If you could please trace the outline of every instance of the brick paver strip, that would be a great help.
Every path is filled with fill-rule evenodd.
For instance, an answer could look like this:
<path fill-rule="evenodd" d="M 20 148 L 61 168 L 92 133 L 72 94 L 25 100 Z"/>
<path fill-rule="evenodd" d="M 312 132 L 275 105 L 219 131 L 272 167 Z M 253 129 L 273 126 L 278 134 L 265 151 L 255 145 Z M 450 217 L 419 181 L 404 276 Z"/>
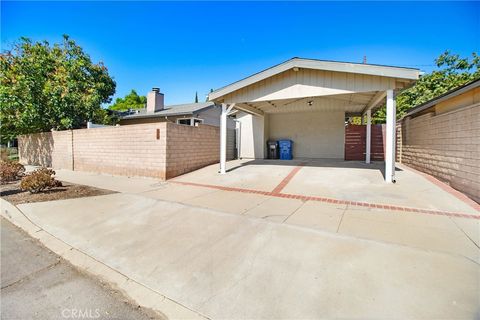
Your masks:
<path fill-rule="evenodd" d="M 275 197 L 299 199 L 303 201 L 316 201 L 329 203 L 342 204 L 353 206 L 382 209 L 392 211 L 412 212 L 419 213 L 464 218 L 475 219 L 480 220 L 480 215 L 476 215 L 458 212 L 452 212 L 436 210 L 423 209 L 393 205 L 378 204 L 329 198 L 314 196 L 308 196 L 275 192 L 264 191 L 242 188 L 205 184 L 173 180 L 169 180 L 169 182 L 177 184 L 202 187 L 226 191 L 258 194 Z"/>
<path fill-rule="evenodd" d="M 306 163 L 301 163 L 293 169 L 292 170 L 272 191 L 272 193 L 276 194 L 280 193 L 291 180 L 300 170 L 305 164 Z"/>

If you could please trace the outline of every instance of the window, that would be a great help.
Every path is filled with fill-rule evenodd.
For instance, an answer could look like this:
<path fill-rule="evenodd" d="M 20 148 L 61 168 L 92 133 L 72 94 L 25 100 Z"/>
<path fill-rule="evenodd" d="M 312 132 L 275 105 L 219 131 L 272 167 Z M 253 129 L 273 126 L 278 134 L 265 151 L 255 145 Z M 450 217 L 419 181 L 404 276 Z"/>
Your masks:
<path fill-rule="evenodd" d="M 177 124 L 188 125 L 193 126 L 197 126 L 202 123 L 203 123 L 203 119 L 195 118 L 184 118 L 180 119 L 177 119 Z"/>
<path fill-rule="evenodd" d="M 177 124 L 188 125 L 190 125 L 191 119 L 189 118 L 185 119 L 177 119 Z"/>

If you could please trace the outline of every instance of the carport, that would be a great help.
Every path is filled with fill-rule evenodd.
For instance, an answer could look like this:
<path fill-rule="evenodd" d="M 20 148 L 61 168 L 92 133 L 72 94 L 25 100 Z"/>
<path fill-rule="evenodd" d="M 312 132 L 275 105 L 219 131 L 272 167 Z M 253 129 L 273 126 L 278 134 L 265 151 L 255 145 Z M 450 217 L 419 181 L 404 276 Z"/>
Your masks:
<path fill-rule="evenodd" d="M 294 143 L 294 157 L 298 159 L 308 158 L 344 159 L 345 119 L 351 116 L 362 116 L 362 120 L 366 118 L 366 148 L 365 161 L 370 164 L 371 136 L 371 114 L 386 101 L 387 113 L 385 152 L 385 181 L 390 182 L 395 181 L 395 128 L 396 124 L 395 97 L 396 93 L 412 84 L 419 77 L 419 70 L 410 68 L 294 58 L 219 89 L 209 94 L 209 100 L 222 105 L 221 124 L 220 173 L 226 174 L 226 123 L 228 115 L 235 113 L 239 126 L 239 154 L 240 158 L 265 159 L 266 143 L 268 139 L 291 139 Z"/>

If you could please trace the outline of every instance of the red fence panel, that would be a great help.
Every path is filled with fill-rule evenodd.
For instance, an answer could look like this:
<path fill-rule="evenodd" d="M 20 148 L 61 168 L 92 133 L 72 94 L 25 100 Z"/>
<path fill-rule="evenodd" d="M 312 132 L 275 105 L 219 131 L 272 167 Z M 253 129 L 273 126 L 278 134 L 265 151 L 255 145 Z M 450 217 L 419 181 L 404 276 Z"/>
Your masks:
<path fill-rule="evenodd" d="M 366 125 L 354 125 L 350 124 L 345 127 L 345 160 L 365 160 L 366 144 Z M 384 125 L 372 125 L 371 132 L 371 161 L 384 161 Z"/>

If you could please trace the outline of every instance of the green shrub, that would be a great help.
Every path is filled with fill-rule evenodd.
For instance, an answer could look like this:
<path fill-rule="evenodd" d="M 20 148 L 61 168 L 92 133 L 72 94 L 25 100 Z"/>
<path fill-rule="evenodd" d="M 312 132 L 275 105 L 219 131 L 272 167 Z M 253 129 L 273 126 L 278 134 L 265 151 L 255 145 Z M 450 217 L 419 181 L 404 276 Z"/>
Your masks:
<path fill-rule="evenodd" d="M 23 177 L 20 184 L 20 188 L 23 190 L 27 190 L 31 193 L 37 193 L 42 191 L 46 189 L 51 189 L 57 187 L 61 187 L 62 183 L 54 178 L 55 172 L 54 170 L 42 167 Z"/>
<path fill-rule="evenodd" d="M 17 162 L 13 161 L 0 161 L 0 180 L 2 184 L 6 183 L 7 182 L 14 181 L 23 176 L 25 171 L 25 167 L 21 164 Z"/>

